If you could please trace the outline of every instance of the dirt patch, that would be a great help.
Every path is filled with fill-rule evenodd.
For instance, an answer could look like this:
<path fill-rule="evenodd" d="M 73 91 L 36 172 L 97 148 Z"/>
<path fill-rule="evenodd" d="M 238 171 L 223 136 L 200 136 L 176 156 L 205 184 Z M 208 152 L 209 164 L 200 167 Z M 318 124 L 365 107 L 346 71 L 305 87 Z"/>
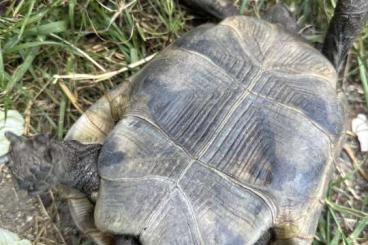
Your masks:
<path fill-rule="evenodd" d="M 30 240 L 33 244 L 46 245 L 60 244 L 77 245 L 83 244 L 88 245 L 93 243 L 84 237 L 77 229 L 73 223 L 67 206 L 61 197 L 54 197 L 53 191 L 46 193 L 41 196 L 30 197 L 25 191 L 19 189 L 6 166 L 0 166 L 0 227 L 11 231 L 17 234 L 22 238 Z"/>

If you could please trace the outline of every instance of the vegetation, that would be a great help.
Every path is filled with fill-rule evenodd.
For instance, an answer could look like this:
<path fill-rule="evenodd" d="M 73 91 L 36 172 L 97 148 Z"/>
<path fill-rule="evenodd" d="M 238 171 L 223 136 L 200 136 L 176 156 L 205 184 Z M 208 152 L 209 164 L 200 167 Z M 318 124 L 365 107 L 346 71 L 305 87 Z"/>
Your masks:
<path fill-rule="evenodd" d="M 186 31 L 199 24 L 208 21 L 205 16 L 199 17 L 171 0 L 82 0 L 1 0 L 0 8 L 0 108 L 9 109 L 18 109 L 26 118 L 26 133 L 52 132 L 61 139 L 76 119 L 101 95 L 134 73 L 157 52 L 161 50 Z M 315 244 L 362 244 L 368 241 L 368 204 L 367 185 L 367 155 L 360 153 L 355 136 L 347 131 L 348 142 L 345 146 L 343 156 L 336 162 L 337 170 L 334 179 L 330 184 L 328 196 L 325 200 L 326 206 L 320 221 L 315 239 Z M 360 112 L 367 112 L 368 100 L 368 75 L 367 71 L 368 29 L 368 27 L 356 42 L 347 62 L 347 67 L 341 75 L 339 88 L 345 95 L 349 104 L 350 118 Z M 336 0 L 285 0 L 298 18 L 298 23 L 304 36 L 318 47 L 322 42 L 329 20 L 332 16 Z M 242 14 L 260 16 L 265 9 L 276 2 L 275 0 L 238 0 Z"/>

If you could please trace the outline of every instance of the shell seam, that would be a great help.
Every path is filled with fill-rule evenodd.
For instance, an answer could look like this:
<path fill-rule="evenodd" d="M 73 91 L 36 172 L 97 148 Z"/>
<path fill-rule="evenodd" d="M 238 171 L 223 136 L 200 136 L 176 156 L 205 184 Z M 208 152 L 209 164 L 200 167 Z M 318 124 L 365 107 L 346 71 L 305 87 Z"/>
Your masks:
<path fill-rule="evenodd" d="M 172 185 L 175 185 L 176 183 L 175 181 L 170 179 L 171 178 L 166 178 L 161 176 L 155 175 L 150 175 L 139 177 L 126 177 L 114 178 L 110 178 L 105 176 L 101 176 L 100 174 L 100 176 L 103 180 L 112 181 L 132 181 L 149 180 L 153 180 L 160 181 L 160 182 Z"/>
<path fill-rule="evenodd" d="M 181 187 L 179 183 L 178 182 L 177 187 L 178 189 L 180 194 L 181 194 L 183 198 L 185 203 L 186 203 L 189 213 L 190 213 L 195 224 L 195 228 L 198 234 L 198 236 L 200 240 L 200 244 L 204 245 L 202 234 L 199 228 L 199 225 L 197 217 L 195 214 L 195 212 L 192 203 L 191 203 L 183 189 Z"/>
<path fill-rule="evenodd" d="M 222 178 L 227 180 L 231 182 L 233 184 L 241 187 L 254 194 L 260 198 L 269 208 L 270 212 L 272 216 L 272 222 L 273 224 L 276 220 L 278 209 L 275 204 L 273 200 L 273 198 L 269 197 L 265 192 L 264 195 L 262 190 L 258 190 L 257 191 L 258 187 L 249 185 L 242 183 L 230 176 L 218 170 L 217 169 L 207 165 L 203 162 L 199 160 L 197 161 L 200 165 L 213 172 Z"/>
<path fill-rule="evenodd" d="M 286 76 L 288 76 L 288 74 L 286 73 L 282 73 L 275 71 L 272 69 L 266 69 L 263 64 L 264 63 L 253 57 L 244 46 L 242 42 L 239 42 L 239 44 L 242 48 L 242 49 L 248 56 L 251 60 L 254 66 L 256 66 L 266 71 L 274 72 L 278 74 L 282 74 Z M 327 82 L 332 88 L 333 86 L 330 80 L 325 77 L 317 75 L 318 74 L 308 73 L 301 73 L 303 74 L 299 74 L 299 76 L 313 76 L 322 79 L 322 80 Z M 219 24 L 219 25 L 228 27 L 229 28 L 233 31 L 240 40 L 242 39 L 241 35 L 237 29 L 232 26 L 228 24 L 222 23 Z M 272 42 L 275 42 L 275 33 L 277 32 L 273 32 L 273 38 Z M 202 54 L 200 55 L 204 56 L 209 59 L 209 58 Z M 270 65 L 268 65 L 272 68 L 274 66 Z M 198 53 L 199 52 L 193 51 L 194 52 Z M 295 75 L 291 75 L 289 76 L 293 76 Z M 183 49 L 185 48 L 180 48 Z"/>
<path fill-rule="evenodd" d="M 142 236 L 146 230 L 147 227 L 151 226 L 154 221 L 157 220 L 159 213 L 167 204 L 170 200 L 170 196 L 172 195 L 173 191 L 176 187 L 174 186 L 172 186 L 169 191 L 162 199 L 157 205 L 150 215 L 146 222 L 144 222 L 144 224 L 140 231 L 138 232 L 139 236 Z"/>
<path fill-rule="evenodd" d="M 214 65 L 222 70 L 235 82 L 239 85 L 246 91 L 254 95 L 268 100 L 278 104 L 296 112 L 300 114 L 308 121 L 320 131 L 329 138 L 329 141 L 333 141 L 331 139 L 331 135 L 310 119 L 305 113 L 301 111 L 297 108 L 277 101 L 272 98 L 268 97 L 269 96 L 262 95 L 251 90 L 254 86 L 256 81 L 257 82 L 260 77 L 264 71 L 260 70 L 259 72 L 252 82 L 248 87 L 248 88 L 244 86 L 241 82 L 234 78 L 225 70 L 217 65 L 209 58 L 195 51 L 184 49 L 182 50 L 184 50 L 198 55 L 204 58 Z"/>
<path fill-rule="evenodd" d="M 238 181 L 230 176 L 227 175 L 212 167 L 206 165 L 205 163 L 198 159 L 193 156 L 189 153 L 173 140 L 170 136 L 166 134 L 166 132 L 154 123 L 149 120 L 138 115 L 128 113 L 126 116 L 132 116 L 147 122 L 148 123 L 159 130 L 161 134 L 162 134 L 170 141 L 173 146 L 180 149 L 187 154 L 188 157 L 192 159 L 193 163 L 192 164 L 196 161 L 206 168 L 227 179 L 233 183 L 238 185 L 262 198 L 264 200 L 268 200 L 273 204 L 271 205 L 267 203 L 267 201 L 264 202 L 270 207 L 272 213 L 277 213 L 277 209 L 273 202 L 271 198 L 264 197 L 262 193 L 258 191 L 254 191 L 253 189 L 257 189 L 257 187 L 245 184 Z M 140 178 L 136 178 L 134 179 L 138 179 Z M 276 217 L 276 215 L 273 216 Z"/>

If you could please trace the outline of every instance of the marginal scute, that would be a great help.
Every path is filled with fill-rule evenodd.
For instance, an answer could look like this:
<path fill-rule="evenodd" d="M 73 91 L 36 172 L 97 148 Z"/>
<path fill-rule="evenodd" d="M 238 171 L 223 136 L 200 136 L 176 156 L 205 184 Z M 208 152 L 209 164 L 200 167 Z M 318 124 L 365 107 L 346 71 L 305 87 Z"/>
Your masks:
<path fill-rule="evenodd" d="M 100 230 L 116 234 L 128 234 L 138 236 L 145 227 L 148 222 L 151 215 L 156 212 L 156 208 L 162 201 L 166 199 L 172 188 L 170 184 L 154 178 L 150 179 L 143 179 L 117 180 L 113 181 L 109 180 L 101 180 L 99 198 L 96 204 L 94 214 L 96 225 Z"/>
<path fill-rule="evenodd" d="M 260 71 L 260 67 L 257 55 L 249 52 L 242 46 L 236 33 L 229 27 L 220 25 L 206 30 L 201 33 L 195 33 L 198 35 L 186 35 L 181 39 L 178 40 L 174 45 L 180 48 L 191 51 L 193 58 L 197 56 L 207 59 L 218 66 L 211 69 L 218 70 L 223 69 L 227 74 L 240 82 L 243 87 L 250 87 L 252 80 L 251 78 L 256 76 Z M 227 44 L 232 43 L 232 46 Z M 201 62 L 205 63 L 205 60 Z"/>
<path fill-rule="evenodd" d="M 92 106 L 89 110 L 84 113 L 68 132 L 65 139 L 78 139 L 82 143 L 102 143 L 106 137 L 108 133 L 114 126 L 114 122 L 111 118 L 110 109 L 109 104 L 106 98 L 102 98 Z M 83 128 L 83 130 L 80 129 Z"/>
<path fill-rule="evenodd" d="M 226 19 L 219 24 L 219 26 L 228 26 L 235 33 L 238 38 L 238 42 L 243 48 L 245 52 L 249 53 L 256 58 L 260 66 L 268 59 L 266 55 L 268 51 L 271 51 L 273 43 L 277 36 L 276 35 L 275 25 L 270 24 L 269 22 L 263 21 L 259 19 L 251 18 L 243 16 L 234 16 Z"/>
<path fill-rule="evenodd" d="M 181 179 L 179 183 L 193 208 L 203 240 L 208 244 L 253 244 L 259 236 L 265 232 L 272 222 L 272 218 L 271 209 L 268 205 L 267 201 L 259 197 L 255 193 L 244 188 L 223 177 L 214 171 L 207 168 L 196 162 L 188 169 L 187 174 Z M 257 230 L 252 229 L 257 226 Z"/>
<path fill-rule="evenodd" d="M 158 244 L 162 245 L 179 244 L 185 244 L 198 245 L 203 244 L 196 218 L 192 213 L 192 211 L 186 202 L 185 198 L 180 190 L 177 187 L 171 194 L 168 199 L 157 211 L 151 219 L 151 223 L 148 223 L 147 226 L 140 235 L 140 239 L 143 244 Z"/>
<path fill-rule="evenodd" d="M 70 129 L 65 137 L 65 140 L 69 140 L 73 139 L 85 144 L 102 143 L 117 121 L 121 119 L 123 113 L 128 105 L 128 101 L 130 96 L 132 87 L 130 82 L 124 82 L 115 89 L 111 91 L 101 98 L 86 111 Z"/>
<path fill-rule="evenodd" d="M 241 16 L 226 18 L 220 25 L 225 25 L 233 28 L 241 40 L 239 40 L 247 50 L 256 56 L 264 69 L 271 70 L 287 74 L 304 74 L 312 76 L 317 76 L 330 82 L 331 86 L 335 87 L 337 79 L 337 74 L 331 63 L 317 50 L 298 37 L 292 34 L 287 34 L 279 27 L 262 20 Z"/>

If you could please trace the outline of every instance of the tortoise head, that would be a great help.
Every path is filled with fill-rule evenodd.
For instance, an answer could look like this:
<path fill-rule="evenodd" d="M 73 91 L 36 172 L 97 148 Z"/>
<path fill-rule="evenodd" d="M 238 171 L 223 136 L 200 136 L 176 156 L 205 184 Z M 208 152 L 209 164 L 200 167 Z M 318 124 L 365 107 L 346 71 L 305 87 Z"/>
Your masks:
<path fill-rule="evenodd" d="M 36 194 L 44 191 L 56 185 L 61 184 L 74 188 L 86 193 L 90 193 L 98 188 L 99 180 L 97 169 L 97 161 L 101 145 L 97 144 L 82 144 L 74 140 L 59 141 L 46 134 L 42 134 L 29 137 L 15 135 L 14 133 L 6 132 L 5 135 L 10 142 L 10 151 L 6 156 L 0 157 L 0 161 L 8 160 L 7 164 L 15 177 L 20 188 L 25 190 L 32 194 Z"/>
<path fill-rule="evenodd" d="M 56 183 L 55 169 L 58 153 L 62 148 L 61 143 L 53 139 L 48 135 L 43 134 L 30 137 L 19 136 L 7 131 L 4 136 L 10 141 L 10 149 L 7 156 L 8 160 L 8 166 L 15 177 L 21 189 L 25 189 L 30 193 L 36 193 L 44 191 Z"/>

